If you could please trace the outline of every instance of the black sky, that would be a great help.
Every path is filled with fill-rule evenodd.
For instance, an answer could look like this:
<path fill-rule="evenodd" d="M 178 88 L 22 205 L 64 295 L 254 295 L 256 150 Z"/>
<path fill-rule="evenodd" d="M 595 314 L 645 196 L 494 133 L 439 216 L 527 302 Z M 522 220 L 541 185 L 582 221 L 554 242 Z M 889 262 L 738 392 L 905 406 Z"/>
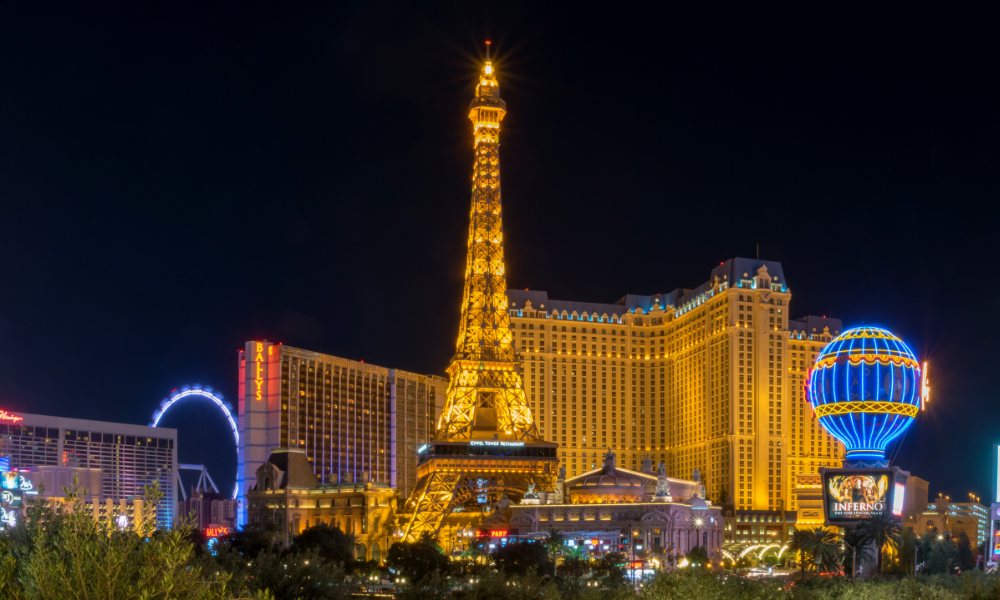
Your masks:
<path fill-rule="evenodd" d="M 467 115 L 484 38 L 492 38 L 502 95 L 508 104 L 501 153 L 509 286 L 547 290 L 556 299 L 613 302 L 626 293 L 648 294 L 698 286 L 724 258 L 755 255 L 782 262 L 792 294 L 791 316 L 833 314 L 848 325 L 881 324 L 901 335 L 931 364 L 935 400 L 906 436 L 897 462 L 953 497 L 992 486 L 990 444 L 1000 441 L 996 371 L 1000 300 L 996 233 L 1000 192 L 999 8 L 990 2 L 850 11 L 837 5 L 690 7 L 603 3 L 217 3 L 134 3 L 100 8 L 27 2 L 0 7 L 0 248 L 4 255 L 0 312 L 0 409 L 144 424 L 170 389 L 193 382 L 214 386 L 236 403 L 236 352 L 246 340 L 261 338 L 417 372 L 441 373 L 453 351 L 468 223 L 471 129 Z M 221 415 L 193 404 L 168 419 L 181 429 L 181 461 L 207 463 L 220 487 L 231 488 L 235 458 Z"/>

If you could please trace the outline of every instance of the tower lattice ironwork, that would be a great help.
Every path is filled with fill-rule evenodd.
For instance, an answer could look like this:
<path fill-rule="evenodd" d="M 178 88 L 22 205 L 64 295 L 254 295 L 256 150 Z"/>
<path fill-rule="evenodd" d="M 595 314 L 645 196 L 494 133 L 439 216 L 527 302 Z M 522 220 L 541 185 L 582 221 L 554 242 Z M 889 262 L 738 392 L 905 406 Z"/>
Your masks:
<path fill-rule="evenodd" d="M 437 428 L 437 440 L 473 440 L 475 430 L 488 431 L 491 435 L 499 430 L 501 437 L 525 441 L 540 441 L 524 392 L 510 328 L 503 247 L 501 193 L 499 163 L 499 139 L 500 125 L 506 113 L 506 104 L 500 97 L 494 70 L 488 53 L 469 113 L 474 127 L 474 169 L 467 260 L 457 351 L 448 370 L 450 381 L 444 409 Z"/>
<path fill-rule="evenodd" d="M 557 444 L 542 442 L 526 399 L 510 326 L 504 261 L 499 156 L 499 129 L 506 112 L 506 103 L 501 99 L 487 41 L 487 52 L 469 114 L 474 134 L 474 165 L 467 263 L 456 352 L 447 371 L 450 378 L 445 404 L 431 449 L 418 467 L 418 481 L 403 512 L 412 512 L 403 536 L 409 540 L 423 532 L 437 533 L 445 516 L 457 505 L 493 494 L 522 493 L 533 482 L 541 492 L 554 490 Z"/>

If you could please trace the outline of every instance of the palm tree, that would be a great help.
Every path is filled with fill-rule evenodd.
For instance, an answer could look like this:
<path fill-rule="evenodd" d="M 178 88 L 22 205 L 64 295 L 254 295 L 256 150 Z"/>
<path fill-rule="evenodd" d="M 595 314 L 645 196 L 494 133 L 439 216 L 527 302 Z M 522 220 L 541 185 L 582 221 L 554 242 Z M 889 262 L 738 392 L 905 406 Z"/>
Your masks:
<path fill-rule="evenodd" d="M 583 557 L 582 547 L 574 547 L 567 551 L 561 566 L 561 570 L 568 575 L 579 578 L 583 576 L 587 566 L 587 562 Z"/>
<path fill-rule="evenodd" d="M 873 543 L 877 550 L 877 572 L 882 575 L 882 553 L 884 548 L 888 547 L 893 550 L 898 550 L 901 543 L 901 537 L 902 529 L 892 516 L 886 513 L 882 513 L 861 521 L 857 527 L 858 534 L 862 536 L 869 543 Z"/>
<path fill-rule="evenodd" d="M 808 531 L 804 530 L 796 530 L 789 541 L 788 544 L 789 549 L 798 554 L 798 560 L 801 570 L 801 574 L 800 579 L 805 580 L 806 551 L 806 547 L 808 543 Z"/>
<path fill-rule="evenodd" d="M 799 530 L 794 533 L 789 543 L 789 548 L 800 553 L 800 564 L 802 571 L 802 578 L 805 578 L 805 565 L 807 555 L 816 566 L 818 571 L 822 566 L 831 566 L 836 564 L 839 552 L 837 535 L 822 528 L 816 528 L 809 530 Z"/>
<path fill-rule="evenodd" d="M 545 538 L 544 544 L 552 556 L 554 563 L 556 560 L 556 555 L 565 546 L 566 537 L 564 533 L 555 529 L 551 529 L 548 534 L 547 538 Z"/>
<path fill-rule="evenodd" d="M 840 557 L 844 572 L 847 573 L 849 569 L 855 569 L 861 565 L 870 565 L 875 563 L 875 557 L 869 544 L 867 539 L 859 532 L 857 528 L 847 528 L 842 540 L 844 547 Z M 854 580 L 854 573 L 851 573 L 851 579 Z"/>
<path fill-rule="evenodd" d="M 429 547 L 443 553 L 443 549 L 438 542 L 437 537 L 432 533 L 428 531 L 423 531 L 416 541 L 417 544 Z"/>

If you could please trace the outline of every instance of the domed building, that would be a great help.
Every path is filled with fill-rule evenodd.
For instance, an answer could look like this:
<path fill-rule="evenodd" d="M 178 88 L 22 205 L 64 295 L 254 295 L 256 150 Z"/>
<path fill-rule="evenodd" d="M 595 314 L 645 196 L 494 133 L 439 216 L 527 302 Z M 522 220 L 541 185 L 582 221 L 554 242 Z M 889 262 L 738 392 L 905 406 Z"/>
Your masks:
<path fill-rule="evenodd" d="M 561 469 L 554 494 L 528 492 L 518 505 L 508 502 L 498 503 L 498 510 L 484 521 L 484 526 L 491 531 L 504 531 L 511 539 L 543 539 L 553 529 L 564 532 L 570 545 L 581 546 L 591 556 L 615 551 L 636 557 L 642 556 L 668 563 L 697 547 L 704 547 L 710 556 L 719 555 L 723 539 L 724 522 L 719 507 L 704 499 L 704 490 L 697 469 L 691 481 L 668 477 L 663 462 L 655 472 L 651 460 L 647 457 L 640 472 L 618 467 L 615 454 L 608 451 L 601 468 L 569 479 L 565 479 L 565 468 Z"/>
<path fill-rule="evenodd" d="M 653 473 L 652 462 L 648 457 L 644 462 L 642 472 L 617 467 L 615 454 L 612 452 L 605 456 L 602 468 L 566 480 L 564 489 L 568 494 L 572 504 L 599 504 L 655 501 L 658 484 L 662 480 L 666 482 L 672 497 L 689 499 L 703 496 L 701 482 L 673 478 Z"/>

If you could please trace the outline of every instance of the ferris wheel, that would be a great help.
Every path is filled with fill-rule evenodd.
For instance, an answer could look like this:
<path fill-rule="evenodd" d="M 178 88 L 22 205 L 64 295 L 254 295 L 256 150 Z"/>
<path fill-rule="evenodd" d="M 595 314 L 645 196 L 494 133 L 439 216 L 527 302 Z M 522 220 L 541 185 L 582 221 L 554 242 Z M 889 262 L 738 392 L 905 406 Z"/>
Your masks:
<path fill-rule="evenodd" d="M 169 396 L 161 401 L 159 408 L 153 413 L 151 427 L 157 427 L 160 421 L 170 408 L 185 399 L 205 399 L 211 401 L 221 409 L 231 427 L 234 437 L 234 448 L 238 453 L 239 441 L 239 433 L 232 406 L 224 400 L 222 394 L 214 391 L 210 386 L 203 386 L 195 384 L 172 390 Z M 234 484 L 233 499 L 238 497 L 238 485 Z"/>

